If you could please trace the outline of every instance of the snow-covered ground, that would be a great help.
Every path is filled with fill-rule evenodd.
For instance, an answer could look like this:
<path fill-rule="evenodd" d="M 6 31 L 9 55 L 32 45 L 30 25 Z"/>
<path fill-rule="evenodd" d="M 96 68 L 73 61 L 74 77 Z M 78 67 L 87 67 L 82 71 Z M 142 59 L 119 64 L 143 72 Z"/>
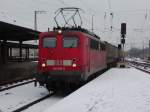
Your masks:
<path fill-rule="evenodd" d="M 0 86 L 0 89 L 3 89 L 14 86 L 24 83 L 35 80 L 36 79 L 27 79 L 29 80 L 24 80 L 20 82 L 16 82 L 11 84 L 7 84 L 2 86 Z"/>
<path fill-rule="evenodd" d="M 142 70 L 146 71 L 150 73 L 150 67 L 141 65 L 138 65 L 130 63 L 130 66 L 137 68 L 141 70 Z"/>
<path fill-rule="evenodd" d="M 0 112 L 12 112 L 14 110 L 18 109 L 18 108 L 23 106 L 34 101 L 43 97 L 49 94 L 49 93 L 45 88 L 39 87 L 34 87 L 34 83 L 29 83 L 31 84 L 28 84 L 21 86 L 11 89 L 1 92 L 0 93 Z M 47 107 L 44 107 L 44 105 L 42 105 L 42 102 L 40 106 L 39 105 L 37 106 L 36 107 L 37 112 L 41 112 L 39 110 L 41 110 L 51 106 L 53 104 L 57 102 L 57 101 L 61 99 L 61 98 L 54 96 L 53 98 L 49 97 L 45 102 L 43 101 L 43 104 L 45 103 L 46 105 L 45 106 Z M 30 112 L 30 111 L 25 110 L 27 111 L 25 112 Z M 49 104 L 50 104 L 49 106 L 47 105 Z M 36 112 L 34 111 L 32 111 L 32 112 Z M 46 104 L 47 102 L 48 104 Z M 34 108 L 32 109 L 34 110 Z"/>
<path fill-rule="evenodd" d="M 113 68 L 97 78 L 86 85 L 82 87 L 62 100 L 46 110 L 45 112 L 150 112 L 150 75 L 139 70 L 132 68 L 118 69 L 120 68 Z"/>
<path fill-rule="evenodd" d="M 60 100 L 64 98 L 64 96 L 59 95 L 56 95 L 52 96 L 49 98 L 35 105 L 34 105 L 27 109 L 22 112 L 42 112 L 48 108 L 52 106 L 56 103 L 60 101 Z"/>

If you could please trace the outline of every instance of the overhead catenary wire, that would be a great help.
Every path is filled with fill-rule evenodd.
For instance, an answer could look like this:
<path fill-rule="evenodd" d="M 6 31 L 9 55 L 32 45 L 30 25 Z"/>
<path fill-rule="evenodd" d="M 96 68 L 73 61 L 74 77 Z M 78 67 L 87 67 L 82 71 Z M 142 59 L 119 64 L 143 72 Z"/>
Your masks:
<path fill-rule="evenodd" d="M 65 6 L 68 6 L 68 4 L 65 4 L 67 3 L 62 0 L 56 0 L 58 1 Z"/>
<path fill-rule="evenodd" d="M 109 11 L 110 21 L 110 31 L 114 30 L 113 29 L 113 22 L 114 14 L 112 10 L 111 1 L 109 0 L 107 0 L 108 4 Z"/>
<path fill-rule="evenodd" d="M 46 5 L 46 7 L 51 6 L 52 7 L 53 7 L 55 6 L 51 5 L 51 2 L 44 0 L 39 0 L 35 3 L 35 1 L 34 0 L 31 1 L 34 1 L 34 2 L 31 2 L 29 3 L 22 0 L 20 0 L 17 2 L 16 3 L 18 9 L 28 7 L 28 9 L 22 10 L 27 13 L 29 12 L 27 11 L 31 11 L 29 9 L 31 8 L 32 10 L 32 7 L 39 7 L 44 9 L 45 7 L 42 7 Z M 113 9 L 113 14 L 111 14 L 111 18 L 115 19 L 117 13 L 119 17 L 121 15 L 123 14 L 126 15 L 132 14 L 130 15 L 137 15 L 142 16 L 139 14 L 142 14 L 149 10 L 150 9 L 138 9 L 140 10 L 136 9 L 138 10 L 118 10 L 114 11 Z M 96 16 L 99 15 L 100 13 L 88 5 L 89 4 L 84 1 L 84 0 L 80 0 L 82 5 L 83 6 L 90 10 L 91 12 L 91 16 L 92 14 L 95 15 L 94 17 L 98 17 Z M 60 3 L 63 6 L 71 6 L 69 2 L 67 2 L 64 0 L 57 0 L 57 2 L 53 2 L 57 5 L 55 7 L 58 7 Z M 17 20 L 15 21 L 19 21 L 16 19 L 21 18 L 20 20 L 25 21 L 29 21 L 29 19 L 28 18 L 24 18 L 24 16 L 18 16 L 18 18 L 14 18 Z M 111 0 L 107 0 L 108 4 L 108 8 L 112 11 L 112 7 Z M 109 16 L 110 14 L 110 11 L 108 12 L 109 11 L 104 11 L 103 15 L 104 14 L 106 13 L 106 18 L 105 16 L 106 20 Z M 41 5 L 39 6 L 36 4 L 40 3 Z M 147 13 L 147 19 L 149 14 L 150 13 Z M 24 6 L 21 5 L 24 4 L 26 3 L 26 5 Z M 115 27 L 112 25 L 109 25 L 114 27 L 111 28 L 113 28 Z M 147 20 L 149 19 L 145 20 L 145 21 L 149 21 Z M 91 24 L 90 21 L 89 23 Z M 146 18 L 146 15 L 145 16 Z"/>
<path fill-rule="evenodd" d="M 33 2 L 28 3 L 30 2 L 26 2 L 19 0 L 19 1 L 15 3 L 15 5 L 18 9 L 23 8 L 21 9 L 28 7 L 26 11 L 26 9 L 22 11 L 27 14 L 23 14 L 26 15 L 34 11 L 34 9 L 40 10 L 39 9 L 41 8 L 37 8 L 40 6 L 35 4 L 35 2 L 31 3 Z M 9 13 L 3 12 L 1 12 L 1 14 L 3 17 L 4 18 L 8 21 L 9 19 L 10 23 L 18 23 L 20 20 L 21 24 L 23 21 L 26 21 L 26 24 L 28 20 L 29 21 L 28 24 L 29 27 L 31 25 L 30 21 L 32 20 L 29 20 L 29 17 L 21 16 L 22 15 L 18 14 L 20 16 L 15 17 Z M 43 4 L 43 6 L 47 5 L 47 7 L 51 5 L 49 2 L 39 0 L 39 1 L 36 2 L 36 3 L 41 2 L 40 4 Z M 63 1 L 64 0 L 57 0 L 59 1 Z M 26 4 L 24 5 L 22 7 L 22 4 Z M 21 10 L 17 11 L 18 12 Z M 66 2 L 62 2 L 64 3 Z"/>
<path fill-rule="evenodd" d="M 90 31 L 91 29 L 92 33 L 95 29 L 96 30 L 98 29 L 93 27 L 98 27 L 97 24 L 94 24 L 94 20 L 96 19 L 94 19 L 96 16 L 96 12 L 93 8 L 89 7 L 87 3 L 85 2 L 83 1 L 85 0 L 79 0 L 83 7 L 84 7 L 90 11 L 88 15 L 90 14 L 91 17 L 89 18 L 92 18 L 91 21 L 84 17 L 84 19 L 91 27 Z"/>
<path fill-rule="evenodd" d="M 110 0 L 107 0 L 108 4 L 109 10 L 112 11 L 111 2 Z"/>
<path fill-rule="evenodd" d="M 23 22 L 27 20 L 26 18 L 25 20 L 25 18 L 21 16 L 21 18 L 16 18 L 12 15 L 7 12 L 1 11 L 0 14 L 2 16 L 1 20 L 2 18 L 6 21 L 8 21 L 14 24 L 15 22 L 16 24 L 19 20 L 21 22 L 22 21 Z"/>

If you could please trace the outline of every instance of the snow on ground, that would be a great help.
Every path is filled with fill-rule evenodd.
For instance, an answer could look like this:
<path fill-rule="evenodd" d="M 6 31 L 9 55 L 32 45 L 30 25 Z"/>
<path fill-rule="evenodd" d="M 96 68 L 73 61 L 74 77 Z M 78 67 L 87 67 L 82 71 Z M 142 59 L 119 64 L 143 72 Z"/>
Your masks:
<path fill-rule="evenodd" d="M 45 96 L 48 94 L 49 94 L 47 90 L 44 88 L 34 87 L 34 83 L 29 83 L 31 84 L 28 84 L 21 86 L 11 89 L 1 92 L 0 93 L 0 112 L 2 111 L 3 112 L 10 112 L 20 107 L 29 103 Z"/>
<path fill-rule="evenodd" d="M 138 65 L 130 64 L 130 66 L 137 68 L 141 70 L 143 70 L 149 72 L 150 72 L 150 67 L 146 67 Z"/>
<path fill-rule="evenodd" d="M 10 87 L 24 83 L 34 80 L 35 79 L 26 79 L 28 80 L 23 80 L 23 81 L 10 84 L 5 84 L 7 85 L 0 86 L 0 89 L 2 89 Z"/>
<path fill-rule="evenodd" d="M 46 112 L 150 112 L 150 75 L 139 70 L 133 68 L 121 69 L 117 68 L 113 68 L 89 83 L 76 91 L 56 104 L 45 111 Z"/>
<path fill-rule="evenodd" d="M 48 108 L 52 106 L 59 101 L 65 97 L 63 96 L 62 96 L 58 95 L 60 96 L 57 95 L 53 96 L 52 96 L 45 100 L 35 105 L 34 105 L 27 109 L 22 112 L 42 112 Z"/>

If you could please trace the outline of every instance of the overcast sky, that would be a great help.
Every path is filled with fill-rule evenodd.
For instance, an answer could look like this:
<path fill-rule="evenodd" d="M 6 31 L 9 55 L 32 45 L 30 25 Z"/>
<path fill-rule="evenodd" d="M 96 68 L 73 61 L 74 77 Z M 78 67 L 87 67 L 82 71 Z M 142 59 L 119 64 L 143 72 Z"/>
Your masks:
<path fill-rule="evenodd" d="M 76 7 L 80 8 L 84 10 L 84 13 L 81 13 L 83 21 L 83 27 L 88 28 L 86 29 L 91 29 L 92 14 L 93 16 L 94 14 L 94 30 L 101 38 L 103 40 L 107 41 L 116 45 L 120 42 L 120 27 L 122 22 L 126 22 L 127 24 L 127 31 L 126 46 L 127 48 L 132 47 L 138 47 L 143 48 L 143 44 L 146 48 L 148 46 L 148 42 L 150 39 L 150 1 L 148 0 L 0 0 L 0 21 L 3 21 L 30 28 L 34 30 L 34 11 L 37 10 L 47 11 L 46 13 L 40 14 L 37 15 L 38 23 L 38 30 L 41 31 L 47 31 L 48 27 L 51 29 L 55 26 L 56 26 L 53 19 L 54 15 L 54 13 L 58 8 L 65 7 Z M 109 14 L 113 12 L 113 17 Z M 113 27 L 113 29 L 110 28 L 111 24 Z"/>

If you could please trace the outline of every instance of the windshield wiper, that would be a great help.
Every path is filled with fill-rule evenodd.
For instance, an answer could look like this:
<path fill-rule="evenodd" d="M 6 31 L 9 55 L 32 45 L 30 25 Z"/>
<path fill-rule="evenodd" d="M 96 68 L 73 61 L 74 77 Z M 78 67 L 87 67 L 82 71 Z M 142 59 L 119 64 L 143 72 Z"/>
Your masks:
<path fill-rule="evenodd" d="M 72 43 L 70 47 L 68 48 L 73 48 L 75 43 Z"/>

